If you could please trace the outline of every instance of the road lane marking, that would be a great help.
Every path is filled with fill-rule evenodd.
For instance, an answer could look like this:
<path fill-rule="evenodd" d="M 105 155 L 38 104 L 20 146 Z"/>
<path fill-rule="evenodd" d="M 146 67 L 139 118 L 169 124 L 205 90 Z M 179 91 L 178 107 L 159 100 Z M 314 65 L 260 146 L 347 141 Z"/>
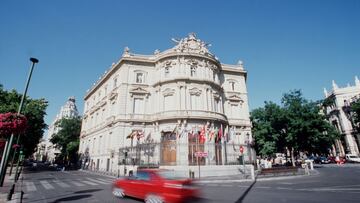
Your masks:
<path fill-rule="evenodd" d="M 32 182 L 25 182 L 27 192 L 28 191 L 29 192 L 36 191 L 37 190 L 35 184 Z"/>
<path fill-rule="evenodd" d="M 97 185 L 99 184 L 93 182 L 87 181 L 80 181 L 82 182 L 89 185 L 94 185 L 92 186 Z"/>
<path fill-rule="evenodd" d="M 50 189 L 54 189 L 54 188 L 49 182 L 42 180 L 44 181 L 40 181 L 41 185 L 42 184 L 45 189 L 49 190 Z"/>
<path fill-rule="evenodd" d="M 226 184 L 222 184 L 219 186 L 226 187 L 232 187 L 233 185 Z"/>
<path fill-rule="evenodd" d="M 91 178 L 86 178 L 89 180 L 93 182 L 95 182 L 101 184 L 109 184 L 106 182 L 102 181 Z"/>
<path fill-rule="evenodd" d="M 74 184 L 76 186 L 84 186 L 86 185 L 76 181 L 74 181 L 70 183 Z"/>
<path fill-rule="evenodd" d="M 55 180 L 54 183 L 55 183 L 61 187 L 65 188 L 69 188 L 71 186 L 67 184 L 58 180 Z"/>

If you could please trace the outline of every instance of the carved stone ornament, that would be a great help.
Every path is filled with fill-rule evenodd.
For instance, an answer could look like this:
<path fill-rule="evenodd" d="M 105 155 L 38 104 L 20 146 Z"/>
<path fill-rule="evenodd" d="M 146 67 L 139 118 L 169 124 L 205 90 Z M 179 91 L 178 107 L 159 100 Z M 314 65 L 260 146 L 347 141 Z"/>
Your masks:
<path fill-rule="evenodd" d="M 173 41 L 177 43 L 177 44 L 173 49 L 178 52 L 187 52 L 201 54 L 213 57 L 213 54 L 210 53 L 208 49 L 208 48 L 210 45 L 196 38 L 196 34 L 195 33 L 191 33 L 188 35 L 189 36 L 182 39 L 172 39 Z"/>
<path fill-rule="evenodd" d="M 186 65 L 187 64 L 191 66 L 197 66 L 199 63 L 199 61 L 195 59 L 190 59 L 186 61 Z"/>
<path fill-rule="evenodd" d="M 199 89 L 195 87 L 190 89 L 189 90 L 190 95 L 193 95 L 200 96 L 202 91 Z"/>
<path fill-rule="evenodd" d="M 148 95 L 150 94 L 147 90 L 140 87 L 135 87 L 137 88 L 134 88 L 129 91 L 132 98 L 133 95 Z"/>
<path fill-rule="evenodd" d="M 215 99 L 219 99 L 220 97 L 219 93 L 215 92 L 214 91 L 213 96 Z"/>
<path fill-rule="evenodd" d="M 167 88 L 162 92 L 163 96 L 171 96 L 175 94 L 175 90 L 170 88 Z"/>
<path fill-rule="evenodd" d="M 242 104 L 244 102 L 241 98 L 241 97 L 235 94 L 233 95 L 232 95 L 227 98 L 230 102 L 234 102 Z"/>
<path fill-rule="evenodd" d="M 130 56 L 130 51 L 129 47 L 125 47 L 124 50 L 122 57 L 123 55 L 123 57 L 127 57 Z"/>
<path fill-rule="evenodd" d="M 177 64 L 175 63 L 177 62 L 170 60 L 166 60 L 168 61 L 164 61 L 161 66 L 165 68 L 165 67 L 169 67 L 169 68 Z"/>

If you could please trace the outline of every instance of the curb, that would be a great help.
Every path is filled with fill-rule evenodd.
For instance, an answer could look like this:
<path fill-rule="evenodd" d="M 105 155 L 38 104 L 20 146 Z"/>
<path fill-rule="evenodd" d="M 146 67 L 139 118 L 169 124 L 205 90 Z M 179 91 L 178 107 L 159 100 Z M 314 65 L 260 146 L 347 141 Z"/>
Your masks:
<path fill-rule="evenodd" d="M 293 179 L 307 177 L 321 174 L 316 170 L 314 169 L 312 174 L 308 175 L 300 175 L 290 176 L 274 177 L 260 178 L 256 178 L 256 180 L 257 182 L 262 181 L 282 180 Z M 230 183 L 247 182 L 251 182 L 256 181 L 254 180 L 249 179 L 235 180 L 217 179 L 215 180 L 198 180 L 194 182 L 199 183 Z"/>

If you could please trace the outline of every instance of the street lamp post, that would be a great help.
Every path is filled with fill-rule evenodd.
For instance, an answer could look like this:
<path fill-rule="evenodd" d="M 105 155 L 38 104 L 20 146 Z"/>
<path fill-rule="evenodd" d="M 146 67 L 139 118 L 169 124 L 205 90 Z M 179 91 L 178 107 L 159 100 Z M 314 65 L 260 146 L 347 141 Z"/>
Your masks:
<path fill-rule="evenodd" d="M 1 168 L 0 175 L 0 185 L 2 188 L 4 179 L 6 173 L 6 169 L 9 156 L 11 149 L 12 143 L 14 138 L 14 134 L 11 134 L 10 140 L 9 140 L 7 149 L 4 152 L 5 159 Z M 20 104 L 17 113 L 20 114 L 22 110 L 26 96 L 29 84 L 33 70 L 35 64 L 39 62 L 39 60 L 35 58 L 30 58 L 30 60 L 32 63 L 29 74 L 27 80 L 24 92 L 22 96 Z"/>

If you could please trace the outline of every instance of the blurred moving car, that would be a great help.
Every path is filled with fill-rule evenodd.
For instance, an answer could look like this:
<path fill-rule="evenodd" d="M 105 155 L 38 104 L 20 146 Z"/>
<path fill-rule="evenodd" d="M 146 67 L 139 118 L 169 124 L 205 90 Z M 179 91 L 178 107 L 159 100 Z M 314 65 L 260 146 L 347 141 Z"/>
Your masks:
<path fill-rule="evenodd" d="M 337 161 L 337 157 L 333 156 L 329 156 L 328 159 L 330 163 L 342 164 L 346 163 L 346 158 L 344 157 L 338 157 L 338 159 Z"/>
<path fill-rule="evenodd" d="M 157 169 L 142 169 L 137 171 L 137 173 L 131 176 L 127 177 L 123 179 L 119 179 L 114 182 L 112 192 L 114 196 L 121 198 L 125 196 L 129 196 L 141 199 L 144 199 L 146 203 L 151 202 L 157 203 L 158 202 L 169 202 L 173 203 L 189 201 L 195 199 L 199 197 L 199 189 L 195 187 L 191 179 L 183 179 L 176 177 L 174 171 L 165 170 Z"/>
<path fill-rule="evenodd" d="M 360 157 L 356 155 L 350 154 L 346 154 L 346 156 L 345 157 L 347 162 L 354 163 L 360 163 Z"/>

